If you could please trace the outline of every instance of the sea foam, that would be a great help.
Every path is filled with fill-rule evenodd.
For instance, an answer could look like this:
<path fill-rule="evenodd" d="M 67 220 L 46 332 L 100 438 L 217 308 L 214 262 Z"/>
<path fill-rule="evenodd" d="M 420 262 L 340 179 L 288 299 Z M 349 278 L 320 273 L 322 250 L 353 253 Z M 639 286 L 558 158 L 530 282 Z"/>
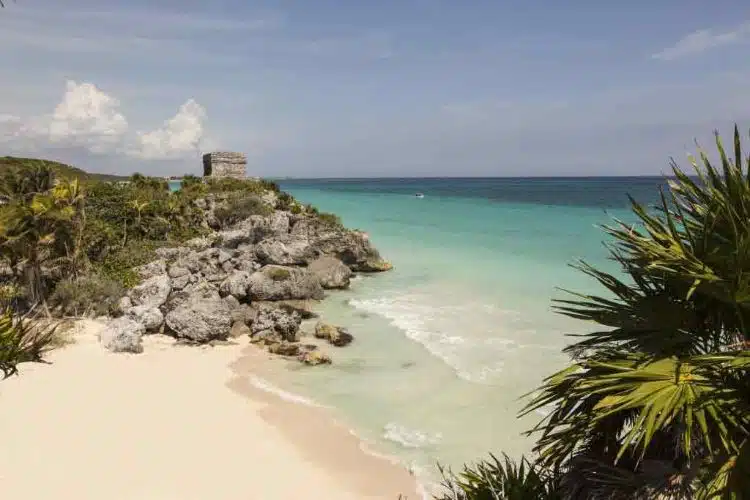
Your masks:
<path fill-rule="evenodd" d="M 388 293 L 385 297 L 370 299 L 350 299 L 347 304 L 357 309 L 386 318 L 409 338 L 422 345 L 432 354 L 453 368 L 459 378 L 476 383 L 492 383 L 501 373 L 505 365 L 505 358 L 520 347 L 515 340 L 491 336 L 498 324 L 514 320 L 516 315 L 513 311 L 505 311 L 488 304 L 467 302 L 457 305 L 444 304 L 434 295 L 423 293 Z M 472 329 L 477 331 L 472 337 Z"/>
<path fill-rule="evenodd" d="M 383 438 L 396 443 L 406 448 L 422 448 L 428 446 L 437 444 L 441 441 L 442 437 L 441 433 L 430 434 L 423 431 L 409 428 L 394 422 L 390 422 L 384 426 Z"/>

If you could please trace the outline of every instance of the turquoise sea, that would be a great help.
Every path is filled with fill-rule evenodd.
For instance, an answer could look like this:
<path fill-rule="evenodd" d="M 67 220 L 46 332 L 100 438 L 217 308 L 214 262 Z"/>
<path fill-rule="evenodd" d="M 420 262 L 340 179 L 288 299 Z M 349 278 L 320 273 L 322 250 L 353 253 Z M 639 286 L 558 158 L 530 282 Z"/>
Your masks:
<path fill-rule="evenodd" d="M 568 341 L 565 335 L 584 331 L 591 326 L 551 312 L 551 298 L 564 296 L 556 287 L 582 291 L 598 291 L 593 282 L 567 265 L 579 258 L 613 270 L 602 243 L 604 235 L 596 225 L 611 221 L 612 216 L 631 221 L 626 193 L 647 204 L 656 201 L 661 178 L 498 178 L 470 179 L 284 180 L 280 186 L 302 201 L 340 215 L 347 226 L 366 230 L 381 253 L 395 265 L 394 271 L 356 280 L 349 291 L 331 294 L 319 310 L 327 321 L 348 327 L 356 341 L 349 347 L 332 351 L 336 364 L 324 369 L 308 369 L 295 363 L 282 364 L 270 382 L 281 389 L 335 409 L 336 416 L 378 451 L 396 457 L 411 466 L 427 482 L 436 478 L 436 462 L 456 467 L 492 452 L 517 456 L 529 450 L 531 441 L 522 435 L 541 415 L 516 418 L 524 403 L 520 397 L 540 384 L 543 377 L 562 367 L 567 359 L 559 351 Z"/>

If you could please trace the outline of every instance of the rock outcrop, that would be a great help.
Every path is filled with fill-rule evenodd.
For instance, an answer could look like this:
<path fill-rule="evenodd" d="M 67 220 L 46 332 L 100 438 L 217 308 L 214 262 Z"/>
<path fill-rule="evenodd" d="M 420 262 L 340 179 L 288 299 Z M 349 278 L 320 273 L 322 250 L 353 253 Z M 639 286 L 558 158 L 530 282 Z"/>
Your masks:
<path fill-rule="evenodd" d="M 312 306 L 325 296 L 324 290 L 347 289 L 355 272 L 376 272 L 390 269 L 364 233 L 349 230 L 311 214 L 295 214 L 277 210 L 268 216 L 254 215 L 225 230 L 194 238 L 175 248 L 160 248 L 154 261 L 138 268 L 137 272 L 143 281 L 122 298 L 118 306 L 121 316 L 112 320 L 100 335 L 102 346 L 116 352 L 139 352 L 143 350 L 141 338 L 145 334 L 162 332 L 192 343 L 207 343 L 219 340 L 248 338 L 250 342 L 280 356 L 297 359 L 302 363 L 314 365 L 331 363 L 331 358 L 314 345 L 300 343 L 300 326 L 303 319 L 317 317 Z M 318 321 L 313 335 L 337 347 L 348 345 L 354 337 L 344 328 Z M 201 201 L 208 211 L 217 204 L 215 199 Z"/>
<path fill-rule="evenodd" d="M 334 346 L 341 347 L 348 345 L 353 341 L 353 336 L 344 328 L 328 324 L 321 321 L 316 324 L 314 334 L 316 338 L 324 339 Z"/>
<path fill-rule="evenodd" d="M 99 340 L 103 347 L 113 352 L 141 353 L 143 350 L 142 337 L 145 332 L 145 327 L 139 322 L 128 317 L 122 317 L 111 320 L 99 334 Z"/>

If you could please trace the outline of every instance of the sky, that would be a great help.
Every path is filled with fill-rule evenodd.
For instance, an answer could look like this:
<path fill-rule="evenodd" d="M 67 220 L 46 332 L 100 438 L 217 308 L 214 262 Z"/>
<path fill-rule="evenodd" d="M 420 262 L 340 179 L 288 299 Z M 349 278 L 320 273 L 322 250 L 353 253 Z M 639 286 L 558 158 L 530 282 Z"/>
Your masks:
<path fill-rule="evenodd" d="M 201 153 L 220 150 L 246 152 L 249 175 L 284 177 L 655 175 L 667 172 L 671 155 L 684 166 L 696 140 L 710 150 L 715 128 L 728 140 L 735 122 L 747 133 L 750 121 L 750 4 L 745 0 L 633 0 L 627 3 L 586 0 L 383 0 L 15 0 L 0 11 L 0 155 L 32 156 L 64 161 L 94 172 L 163 175 L 201 172 Z"/>

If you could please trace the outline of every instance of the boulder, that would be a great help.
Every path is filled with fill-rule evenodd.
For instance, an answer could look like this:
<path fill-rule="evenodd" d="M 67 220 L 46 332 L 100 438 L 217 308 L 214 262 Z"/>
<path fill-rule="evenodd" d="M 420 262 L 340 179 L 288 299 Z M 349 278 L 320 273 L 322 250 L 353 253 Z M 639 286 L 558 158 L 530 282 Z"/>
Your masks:
<path fill-rule="evenodd" d="M 274 235 L 278 236 L 282 236 L 288 234 L 290 229 L 290 221 L 289 216 L 286 212 L 280 211 L 276 211 L 271 215 L 269 217 L 269 224 L 270 228 Z"/>
<path fill-rule="evenodd" d="M 273 354 L 284 356 L 298 356 L 300 353 L 301 346 L 297 343 L 282 342 L 271 343 L 268 347 L 268 351 Z"/>
<path fill-rule="evenodd" d="M 191 281 L 193 275 L 187 274 L 188 275 L 181 276 L 177 278 L 172 279 L 172 286 L 173 290 L 183 290 Z"/>
<path fill-rule="evenodd" d="M 258 261 L 262 264 L 289 265 L 304 265 L 309 259 L 309 243 L 304 240 L 294 240 L 285 243 L 277 239 L 268 239 L 260 242 L 255 248 L 255 255 Z"/>
<path fill-rule="evenodd" d="M 130 308 L 125 315 L 143 325 L 146 331 L 156 331 L 160 329 L 164 322 L 164 317 L 162 313 L 158 308 L 140 305 Z"/>
<path fill-rule="evenodd" d="M 240 337 L 244 335 L 251 336 L 252 333 L 249 327 L 243 322 L 233 322 L 229 335 L 232 338 L 236 338 Z"/>
<path fill-rule="evenodd" d="M 249 297 L 253 300 L 261 300 L 312 299 L 322 299 L 325 295 L 318 279 L 306 269 L 271 265 L 267 265 L 251 275 L 248 290 Z"/>
<path fill-rule="evenodd" d="M 349 287 L 351 277 L 353 273 L 349 267 L 345 265 L 342 261 L 334 257 L 328 256 L 322 256 L 311 262 L 308 267 L 309 271 L 315 275 L 319 280 L 323 289 L 344 289 Z"/>
<path fill-rule="evenodd" d="M 174 335 L 178 338 L 200 343 L 204 343 L 214 340 L 225 340 L 229 336 L 231 325 L 230 310 L 217 291 L 211 286 L 203 281 L 187 292 L 180 292 L 181 296 L 175 298 L 175 303 L 168 305 L 174 308 L 166 314 L 166 324 Z"/>
<path fill-rule="evenodd" d="M 231 259 L 232 255 L 228 252 L 222 249 L 219 249 L 218 253 L 216 255 L 216 259 L 219 265 L 221 265 L 225 263 Z"/>
<path fill-rule="evenodd" d="M 247 304 L 241 304 L 236 308 L 231 310 L 230 313 L 232 324 L 237 323 L 242 323 L 248 325 L 252 324 L 254 320 L 257 313 L 257 310 Z"/>
<path fill-rule="evenodd" d="M 286 311 L 282 309 L 265 306 L 259 309 L 255 318 L 251 326 L 252 338 L 254 342 L 263 342 L 267 343 L 284 341 L 291 342 L 296 342 L 301 322 L 301 318 L 295 311 Z"/>
<path fill-rule="evenodd" d="M 311 366 L 325 364 L 331 364 L 332 362 L 331 358 L 328 355 L 321 351 L 316 349 L 316 350 L 302 352 L 302 353 L 298 355 L 298 360 L 303 363 Z"/>
<path fill-rule="evenodd" d="M 288 311 L 294 311 L 298 313 L 302 319 L 315 318 L 319 316 L 314 312 L 315 301 L 311 300 L 299 300 L 289 299 L 291 300 L 267 301 L 254 301 L 253 306 L 261 306 L 266 305 L 284 309 Z"/>
<path fill-rule="evenodd" d="M 142 337 L 145 332 L 145 327 L 140 323 L 126 316 L 122 316 L 111 321 L 99 332 L 99 340 L 103 347 L 113 352 L 122 352 L 139 353 L 143 352 Z"/>
<path fill-rule="evenodd" d="M 241 305 L 238 299 L 231 295 L 229 295 L 225 297 L 224 296 L 223 300 L 226 304 L 230 312 L 240 307 Z"/>
<path fill-rule="evenodd" d="M 241 300 L 245 299 L 247 297 L 248 291 L 251 281 L 251 273 L 247 271 L 234 271 L 222 282 L 219 289 L 222 295 L 226 296 L 229 295 Z"/>
<path fill-rule="evenodd" d="M 389 270 L 391 266 L 383 260 L 377 250 L 373 247 L 365 233 L 342 229 L 332 230 L 317 237 L 311 242 L 311 246 L 318 254 L 333 256 L 340 260 L 353 271 L 366 272 L 377 272 Z"/>
<path fill-rule="evenodd" d="M 231 249 L 236 248 L 243 244 L 251 243 L 253 238 L 247 231 L 240 229 L 233 230 L 228 230 L 217 233 L 220 243 L 222 247 Z"/>
<path fill-rule="evenodd" d="M 321 321 L 316 324 L 314 335 L 316 338 L 325 339 L 331 344 L 337 347 L 342 347 L 348 345 L 353 341 L 353 337 L 346 329 L 325 323 Z"/>
<path fill-rule="evenodd" d="M 173 279 L 178 278 L 189 275 L 191 271 L 187 267 L 183 267 L 179 265 L 175 264 L 170 266 L 167 273 L 169 277 Z"/>
<path fill-rule="evenodd" d="M 131 300 L 128 296 L 124 296 L 118 301 L 118 305 L 117 308 L 120 313 L 126 313 L 129 309 L 133 307 L 133 304 Z"/>
<path fill-rule="evenodd" d="M 163 275 L 167 273 L 167 265 L 166 260 L 162 259 L 157 260 L 152 262 L 136 268 L 136 271 L 141 279 L 146 280 L 152 278 L 156 276 Z"/>
<path fill-rule="evenodd" d="M 131 290 L 129 295 L 134 305 L 139 306 L 146 306 L 152 308 L 162 306 L 166 301 L 172 289 L 170 279 L 166 274 L 155 276 L 145 281 Z"/>

